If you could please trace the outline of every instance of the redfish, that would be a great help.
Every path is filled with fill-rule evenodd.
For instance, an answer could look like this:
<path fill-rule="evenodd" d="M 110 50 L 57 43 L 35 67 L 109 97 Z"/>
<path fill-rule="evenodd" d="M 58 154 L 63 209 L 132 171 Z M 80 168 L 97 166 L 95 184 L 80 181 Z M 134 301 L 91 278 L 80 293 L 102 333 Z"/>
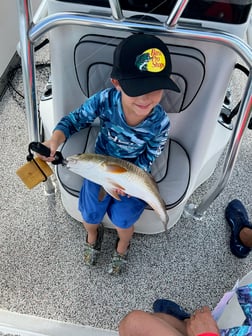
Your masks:
<path fill-rule="evenodd" d="M 167 226 L 169 218 L 165 208 L 165 204 L 159 193 L 157 185 L 151 175 L 131 162 L 117 158 L 104 155 L 84 153 L 84 154 L 75 155 L 71 156 L 66 159 L 66 167 L 71 171 L 85 178 L 102 186 L 107 193 L 116 199 L 120 200 L 117 190 L 121 190 L 127 195 L 136 197 L 145 201 L 156 212 L 164 226 L 165 231 L 167 231 Z"/>

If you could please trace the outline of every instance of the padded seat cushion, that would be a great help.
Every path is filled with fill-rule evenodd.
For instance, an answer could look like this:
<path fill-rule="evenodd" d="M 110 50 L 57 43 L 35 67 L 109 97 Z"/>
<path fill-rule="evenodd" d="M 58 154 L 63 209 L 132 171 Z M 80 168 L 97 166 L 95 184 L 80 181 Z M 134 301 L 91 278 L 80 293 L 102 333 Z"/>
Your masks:
<path fill-rule="evenodd" d="M 167 208 L 171 208 L 181 201 L 186 192 L 189 183 L 190 173 L 190 164 L 188 156 L 183 147 L 175 141 L 169 139 L 164 150 L 161 155 L 157 158 L 152 167 L 152 175 L 157 183 L 160 193 L 166 204 Z M 93 153 L 94 151 L 95 142 L 99 130 L 99 126 L 92 126 L 76 133 L 67 140 L 61 149 L 63 157 L 66 158 L 74 154 L 87 153 Z M 66 167 L 59 165 L 56 167 L 57 175 L 63 188 L 72 195 L 78 197 L 83 181 L 82 177 L 69 171 Z"/>

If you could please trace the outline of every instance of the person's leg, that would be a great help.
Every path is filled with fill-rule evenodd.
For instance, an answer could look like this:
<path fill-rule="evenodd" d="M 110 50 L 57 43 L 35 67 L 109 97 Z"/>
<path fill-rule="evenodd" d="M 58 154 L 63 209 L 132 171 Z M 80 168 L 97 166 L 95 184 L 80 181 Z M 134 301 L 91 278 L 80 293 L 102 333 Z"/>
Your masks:
<path fill-rule="evenodd" d="M 118 227 L 116 227 L 116 230 L 119 238 L 116 249 L 118 253 L 123 255 L 124 254 L 126 253 L 129 247 L 131 238 L 132 238 L 134 231 L 134 226 L 130 226 L 132 227 L 126 229 L 122 229 Z"/>
<path fill-rule="evenodd" d="M 118 236 L 116 243 L 114 252 L 112 256 L 111 261 L 108 267 L 108 273 L 112 275 L 117 275 L 122 273 L 126 266 L 130 244 L 130 241 L 133 235 L 134 231 L 134 226 L 131 226 L 131 227 L 124 229 L 117 227 L 116 228 Z"/>
<path fill-rule="evenodd" d="M 246 227 L 242 229 L 241 230 L 239 236 L 239 237 L 241 241 L 244 245 L 245 246 L 251 248 L 252 248 L 252 229 Z"/>
<path fill-rule="evenodd" d="M 108 269 L 108 273 L 113 275 L 120 274 L 126 266 L 130 242 L 134 232 L 134 225 L 141 215 L 145 208 L 146 204 L 145 202 L 139 199 L 132 197 L 122 196 L 120 201 L 116 200 L 112 200 L 107 210 L 108 215 L 111 220 L 115 226 L 117 231 L 118 237 L 113 255 Z"/>
<path fill-rule="evenodd" d="M 185 322 L 177 319 L 169 315 L 160 313 L 156 313 L 154 314 L 146 312 L 136 310 L 131 312 L 120 322 L 119 327 L 119 336 L 156 336 L 154 335 L 162 336 L 186 336 L 186 329 Z"/>
<path fill-rule="evenodd" d="M 97 235 L 98 231 L 97 231 L 99 227 L 100 223 L 98 224 L 90 224 L 83 220 L 83 225 L 87 233 L 87 243 L 92 244 L 94 244 L 95 243 L 97 239 Z"/>
<path fill-rule="evenodd" d="M 249 219 L 248 214 L 244 206 L 240 200 L 234 198 L 227 206 L 225 210 L 225 217 L 231 229 L 230 246 L 231 251 L 236 257 L 240 258 L 244 258 L 248 256 L 252 249 L 252 225 Z"/>
<path fill-rule="evenodd" d="M 84 264 L 88 266 L 95 265 L 97 261 L 97 259 L 100 253 L 103 239 L 104 232 L 104 228 L 102 223 L 100 224 L 92 224 L 82 223 L 85 228 L 87 232 L 86 238 L 86 242 L 84 244 Z"/>
<path fill-rule="evenodd" d="M 109 206 L 107 210 L 108 215 L 115 227 L 117 231 L 119 239 L 117 246 L 117 251 L 120 253 L 124 253 L 128 248 L 129 244 L 134 232 L 134 226 L 135 222 L 139 219 L 144 210 L 146 206 L 145 202 L 137 198 L 133 197 L 121 196 L 121 201 L 116 200 L 112 199 Z"/>
<path fill-rule="evenodd" d="M 89 266 L 95 264 L 101 249 L 102 240 L 103 240 L 104 229 L 102 224 L 100 224 L 106 212 L 108 206 L 110 202 L 110 196 L 106 196 L 103 201 L 99 201 L 99 195 L 101 186 L 85 179 L 82 188 L 80 192 L 79 203 L 79 211 L 81 212 L 83 220 L 83 225 L 87 233 L 86 236 L 86 241 L 84 245 L 84 263 Z"/>

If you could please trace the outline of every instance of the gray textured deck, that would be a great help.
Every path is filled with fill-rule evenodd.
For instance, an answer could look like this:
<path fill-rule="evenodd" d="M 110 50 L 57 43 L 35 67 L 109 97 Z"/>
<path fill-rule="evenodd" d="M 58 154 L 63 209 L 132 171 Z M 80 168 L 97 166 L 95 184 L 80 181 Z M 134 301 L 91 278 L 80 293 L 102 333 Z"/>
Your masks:
<path fill-rule="evenodd" d="M 252 146 L 252 132 L 248 130 L 245 135 L 236 166 L 226 189 L 211 206 L 202 221 L 182 218 L 169 232 L 169 243 L 162 234 L 148 236 L 136 234 L 132 242 L 127 271 L 121 277 L 112 277 L 106 273 L 106 266 L 114 247 L 115 231 L 106 230 L 102 253 L 97 266 L 91 270 L 84 267 L 82 258 L 85 233 L 80 223 L 71 218 L 62 207 L 59 192 L 54 198 L 45 196 L 42 184 L 29 191 L 14 172 L 26 161 L 28 139 L 23 100 L 12 91 L 8 89 L 0 104 L 1 177 L 0 184 L 1 191 L 0 206 L 1 211 L 0 234 L 0 309 L 99 328 L 116 330 L 120 319 L 128 312 L 133 309 L 151 310 L 153 300 L 161 297 L 173 299 L 190 311 L 204 304 L 214 307 L 225 291 L 231 289 L 237 279 L 242 277 L 252 269 L 252 254 L 242 261 L 233 256 L 229 249 L 230 230 L 224 219 L 224 209 L 228 202 L 234 198 L 238 198 L 243 202 L 252 218 L 251 184 L 252 178 L 251 152 Z M 200 198 L 209 188 L 208 182 L 193 195 L 192 200 L 198 203 Z M 46 83 L 48 71 L 39 71 L 40 89 Z M 21 75 L 19 71 L 14 80 L 15 87 L 22 91 Z M 47 55 L 41 57 L 40 62 L 47 62 Z"/>

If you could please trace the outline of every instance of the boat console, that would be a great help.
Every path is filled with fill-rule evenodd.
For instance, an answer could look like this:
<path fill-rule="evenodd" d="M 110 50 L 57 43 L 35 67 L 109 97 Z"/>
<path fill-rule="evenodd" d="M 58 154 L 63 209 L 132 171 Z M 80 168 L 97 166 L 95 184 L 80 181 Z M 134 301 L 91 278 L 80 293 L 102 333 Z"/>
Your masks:
<path fill-rule="evenodd" d="M 251 4 L 251 0 L 233 0 L 229 1 L 225 0 L 216 1 L 206 0 L 195 0 L 189 2 L 181 16 L 181 18 L 185 18 L 193 20 L 198 20 L 236 24 L 242 24 L 247 22 L 250 12 Z M 160 2 L 159 0 L 146 0 L 142 1 L 136 0 L 119 0 L 119 3 L 123 11 L 136 12 L 137 14 L 142 13 L 146 15 L 162 15 L 169 16 L 177 2 L 176 0 L 168 1 L 168 0 Z M 109 0 L 57 0 L 67 3 L 83 4 L 93 6 L 105 8 L 110 8 Z"/>

